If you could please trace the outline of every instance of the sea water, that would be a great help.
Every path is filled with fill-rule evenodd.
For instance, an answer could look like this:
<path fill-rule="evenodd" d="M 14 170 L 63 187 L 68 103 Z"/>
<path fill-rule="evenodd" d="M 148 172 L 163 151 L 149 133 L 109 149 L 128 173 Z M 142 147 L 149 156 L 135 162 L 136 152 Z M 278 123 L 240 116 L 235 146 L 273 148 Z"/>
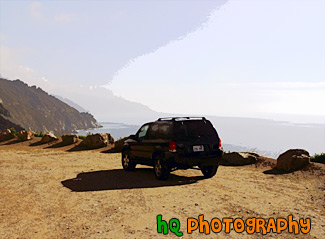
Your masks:
<path fill-rule="evenodd" d="M 116 141 L 120 138 L 126 137 L 132 134 L 135 134 L 140 127 L 141 126 L 135 125 L 129 125 L 121 123 L 107 122 L 100 122 L 100 124 L 104 127 L 98 128 L 92 128 L 84 130 L 78 130 L 77 133 L 80 136 L 85 136 L 90 133 L 92 134 L 101 133 L 109 133 L 113 136 Z"/>

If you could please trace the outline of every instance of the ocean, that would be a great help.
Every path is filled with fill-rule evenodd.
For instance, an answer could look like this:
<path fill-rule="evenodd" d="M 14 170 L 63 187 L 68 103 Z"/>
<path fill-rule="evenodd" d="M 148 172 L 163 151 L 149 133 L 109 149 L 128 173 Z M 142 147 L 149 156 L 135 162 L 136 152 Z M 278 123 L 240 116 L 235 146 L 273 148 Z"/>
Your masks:
<path fill-rule="evenodd" d="M 107 122 L 100 122 L 100 124 L 104 127 L 98 128 L 93 128 L 85 130 L 79 130 L 78 129 L 77 134 L 81 136 L 85 136 L 90 133 L 89 132 L 93 134 L 98 133 L 109 133 L 113 136 L 115 140 L 128 136 L 132 134 L 135 134 L 140 127 L 141 126 L 135 125 L 129 125 L 121 123 Z"/>

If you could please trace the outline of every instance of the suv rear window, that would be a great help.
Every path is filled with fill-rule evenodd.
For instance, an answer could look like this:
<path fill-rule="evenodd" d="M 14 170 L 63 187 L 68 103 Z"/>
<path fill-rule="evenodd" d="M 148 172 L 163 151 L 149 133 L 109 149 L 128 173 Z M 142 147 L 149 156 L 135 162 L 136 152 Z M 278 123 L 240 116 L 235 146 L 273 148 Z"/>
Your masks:
<path fill-rule="evenodd" d="M 147 137 L 149 139 L 170 139 L 171 137 L 172 129 L 172 125 L 171 123 L 161 122 L 156 122 L 158 123 L 153 123 L 150 127 Z"/>
<path fill-rule="evenodd" d="M 218 136 L 215 130 L 212 125 L 209 121 L 195 120 L 187 120 L 189 121 L 185 121 L 175 122 L 174 131 L 176 138 L 193 137 L 209 137 L 218 138 Z"/>

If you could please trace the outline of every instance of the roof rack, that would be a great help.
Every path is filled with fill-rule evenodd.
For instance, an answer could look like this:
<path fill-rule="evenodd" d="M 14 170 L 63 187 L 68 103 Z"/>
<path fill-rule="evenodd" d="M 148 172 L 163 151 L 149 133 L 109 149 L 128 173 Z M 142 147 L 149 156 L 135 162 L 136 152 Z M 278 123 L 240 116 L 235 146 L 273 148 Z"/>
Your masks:
<path fill-rule="evenodd" d="M 163 118 L 160 118 L 156 121 L 175 121 L 179 120 L 177 121 L 184 120 L 196 120 L 194 119 L 206 120 L 206 118 L 204 117 L 167 117 Z"/>

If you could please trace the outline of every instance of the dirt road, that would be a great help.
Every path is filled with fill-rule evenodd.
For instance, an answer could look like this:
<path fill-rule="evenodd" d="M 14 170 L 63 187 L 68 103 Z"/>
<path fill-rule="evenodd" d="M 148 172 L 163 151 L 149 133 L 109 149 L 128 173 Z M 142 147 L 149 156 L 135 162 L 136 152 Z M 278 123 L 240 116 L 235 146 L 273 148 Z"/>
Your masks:
<path fill-rule="evenodd" d="M 181 224 L 180 229 L 184 234 L 182 238 L 321 238 L 325 235 L 325 165 L 314 164 L 308 170 L 287 174 L 275 174 L 267 163 L 240 167 L 228 167 L 220 166 L 216 176 L 210 179 L 204 179 L 198 170 L 174 171 L 168 181 L 157 181 L 151 168 L 138 166 L 135 172 L 126 172 L 121 169 L 120 153 L 111 154 L 105 153 L 100 150 L 67 152 L 65 147 L 59 148 L 49 148 L 45 145 L 30 146 L 30 142 L 19 143 L 15 142 L 11 144 L 0 143 L 0 238 L 178 238 L 171 232 L 165 235 L 157 233 L 156 215 L 161 214 L 163 219 L 167 221 L 172 218 L 178 218 Z M 270 233 L 263 237 L 260 232 L 250 235 L 245 232 L 238 235 L 233 229 L 228 235 L 223 229 L 220 233 L 202 234 L 197 230 L 187 235 L 187 217 L 198 218 L 199 214 L 204 214 L 204 219 L 209 221 L 215 217 L 221 219 L 226 217 L 247 219 L 253 217 L 270 218 L 285 217 L 292 214 L 294 219 L 311 218 L 311 231 L 307 234 L 294 235 L 285 231 L 280 234 Z"/>

